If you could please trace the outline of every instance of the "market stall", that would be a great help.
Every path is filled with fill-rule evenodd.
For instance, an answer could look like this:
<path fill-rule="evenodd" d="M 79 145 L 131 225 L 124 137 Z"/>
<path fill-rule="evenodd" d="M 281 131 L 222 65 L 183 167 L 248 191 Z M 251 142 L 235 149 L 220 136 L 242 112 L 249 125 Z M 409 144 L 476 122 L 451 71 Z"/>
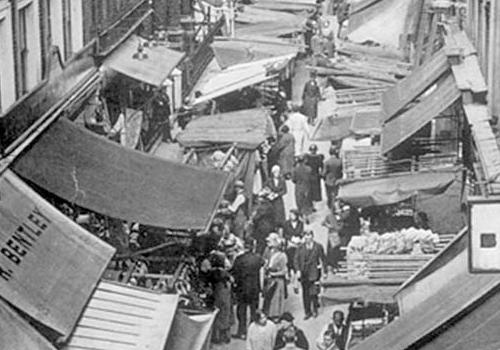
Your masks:
<path fill-rule="evenodd" d="M 270 137 L 276 137 L 276 131 L 268 111 L 263 108 L 257 108 L 226 113 L 210 116 L 204 116 L 194 120 L 188 124 L 186 128 L 178 137 L 179 143 L 186 149 L 185 163 L 210 168 L 224 170 L 232 174 L 233 180 L 244 180 L 246 192 L 250 194 L 253 192 L 257 158 L 257 148 Z"/>
<path fill-rule="evenodd" d="M 183 350 L 199 350 L 208 349 L 212 325 L 216 312 L 205 311 L 183 310 L 179 304 L 179 296 L 174 294 L 167 294 L 116 283 L 102 281 L 96 289 L 68 342 L 62 349 L 66 350 L 88 348 L 114 350 L 141 350 L 145 349 L 158 350 L 170 349 Z M 193 312 L 198 315 L 192 317 Z"/>
<path fill-rule="evenodd" d="M 429 217 L 422 207 L 417 206 L 419 195 L 443 194 L 457 179 L 458 174 L 454 168 L 444 171 L 411 173 L 358 180 L 349 180 L 340 186 L 339 195 L 340 200 L 361 209 L 362 224 L 359 236 L 353 236 L 346 249 L 346 271 L 349 278 L 360 278 L 390 280 L 401 283 L 435 255 L 454 236 L 437 232 L 433 232 L 429 223 Z"/>

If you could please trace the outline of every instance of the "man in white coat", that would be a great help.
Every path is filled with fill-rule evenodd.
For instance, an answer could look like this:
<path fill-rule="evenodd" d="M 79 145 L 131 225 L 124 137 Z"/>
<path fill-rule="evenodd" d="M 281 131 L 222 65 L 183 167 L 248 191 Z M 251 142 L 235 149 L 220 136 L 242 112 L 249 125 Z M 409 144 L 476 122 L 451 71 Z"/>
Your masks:
<path fill-rule="evenodd" d="M 288 115 L 287 119 L 284 124 L 288 126 L 290 130 L 290 133 L 294 136 L 295 142 L 295 155 L 299 155 L 305 153 L 305 148 L 306 140 L 310 137 L 309 126 L 307 122 L 307 116 L 306 116 L 299 112 L 300 108 L 297 104 L 292 104 L 291 111 Z"/>

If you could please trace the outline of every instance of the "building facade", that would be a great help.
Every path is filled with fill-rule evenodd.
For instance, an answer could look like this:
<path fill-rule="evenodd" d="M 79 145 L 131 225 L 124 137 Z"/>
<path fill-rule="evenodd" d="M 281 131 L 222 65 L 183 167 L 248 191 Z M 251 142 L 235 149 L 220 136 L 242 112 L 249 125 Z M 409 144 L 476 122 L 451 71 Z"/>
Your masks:
<path fill-rule="evenodd" d="M 489 94 L 488 95 L 488 105 L 491 116 L 500 117 L 500 19 L 500 3 L 495 0 L 467 0 L 467 5 L 464 9 L 466 17 L 466 29 L 470 37 L 478 51 L 478 55 L 483 73 L 487 80 Z"/>
<path fill-rule="evenodd" d="M 33 89 L 48 76 L 49 65 L 49 53 L 52 46 L 58 47 L 62 63 L 71 59 L 75 53 L 83 48 L 82 0 L 0 0 L 0 40 L 1 44 L 0 57 L 0 115 L 24 95 Z"/>

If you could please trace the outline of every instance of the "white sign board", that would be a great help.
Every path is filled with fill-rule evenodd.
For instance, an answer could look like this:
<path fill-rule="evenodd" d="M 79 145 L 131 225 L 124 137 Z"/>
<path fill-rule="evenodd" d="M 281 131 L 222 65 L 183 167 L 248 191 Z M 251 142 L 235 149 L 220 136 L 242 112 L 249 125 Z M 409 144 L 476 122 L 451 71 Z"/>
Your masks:
<path fill-rule="evenodd" d="M 36 320 L 57 332 L 64 337 L 68 337 L 71 333 L 110 259 L 114 253 L 114 249 L 86 231 L 56 209 L 36 193 L 11 171 L 7 170 L 0 178 L 0 296 Z"/>
<path fill-rule="evenodd" d="M 500 198 L 485 198 L 483 199 L 473 199 L 469 200 L 469 231 L 470 235 L 469 242 L 469 260 L 471 272 L 500 272 Z"/>

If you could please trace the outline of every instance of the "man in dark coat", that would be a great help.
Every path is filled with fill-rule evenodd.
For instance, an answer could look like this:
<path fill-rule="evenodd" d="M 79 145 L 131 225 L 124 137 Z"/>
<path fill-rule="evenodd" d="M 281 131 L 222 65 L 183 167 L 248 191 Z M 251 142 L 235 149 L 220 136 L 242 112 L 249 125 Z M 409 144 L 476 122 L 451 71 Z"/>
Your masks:
<path fill-rule="evenodd" d="M 294 259 L 295 270 L 297 271 L 297 276 L 301 283 L 304 311 L 306 320 L 312 316 L 317 317 L 318 313 L 317 309 L 319 305 L 318 297 L 319 291 L 319 281 L 321 277 L 321 270 L 319 266 L 321 263 L 325 276 L 328 274 L 326 259 L 323 247 L 313 239 L 314 235 L 312 231 L 307 231 L 304 235 L 304 242 L 296 251 Z"/>
<path fill-rule="evenodd" d="M 301 215 L 303 215 L 307 222 L 308 217 L 312 212 L 312 203 L 310 195 L 311 189 L 311 185 L 312 171 L 310 167 L 305 164 L 303 156 L 297 156 L 297 164 L 293 170 L 292 175 L 292 180 L 295 185 L 295 196 L 297 207 Z"/>
<path fill-rule="evenodd" d="M 252 214 L 251 219 L 253 226 L 253 232 L 252 236 L 257 242 L 257 252 L 261 255 L 266 247 L 266 239 L 269 233 L 273 232 L 276 226 L 274 211 L 272 204 L 264 195 L 260 195 L 256 206 Z"/>
<path fill-rule="evenodd" d="M 169 118 L 171 113 L 170 100 L 168 95 L 164 92 L 160 90 L 155 97 L 152 102 L 152 115 L 155 122 L 161 125 L 162 131 L 162 141 L 167 142 L 172 142 L 170 123 L 170 119 Z"/>
<path fill-rule="evenodd" d="M 309 153 L 305 155 L 305 164 L 309 166 L 312 170 L 311 175 L 311 199 L 314 203 L 322 200 L 321 191 L 321 178 L 323 170 L 323 166 L 324 156 L 321 154 L 317 154 L 318 147 L 313 143 L 309 148 Z"/>
<path fill-rule="evenodd" d="M 261 256 L 253 252 L 256 241 L 252 238 L 245 239 L 245 249 L 244 253 L 236 257 L 231 272 L 234 279 L 234 290 L 237 306 L 238 331 L 235 337 L 245 340 L 247 329 L 247 308 L 250 308 L 251 319 L 255 321 L 256 312 L 259 302 L 259 294 L 261 290 L 260 279 L 260 269 L 264 266 L 265 262 Z"/>
<path fill-rule="evenodd" d="M 293 323 L 294 319 L 293 315 L 288 312 L 284 312 L 279 319 L 279 324 L 280 328 L 277 333 L 276 340 L 275 350 L 284 348 L 286 344 L 285 345 L 284 336 L 285 332 L 293 332 L 295 335 L 295 339 L 294 343 L 296 347 L 305 350 L 309 350 L 309 344 L 304 332 Z"/>
<path fill-rule="evenodd" d="M 338 193 L 338 182 L 342 177 L 342 162 L 339 158 L 338 151 L 335 147 L 331 147 L 329 152 L 330 156 L 325 162 L 323 168 L 323 176 L 326 190 L 327 198 L 327 205 L 331 210 L 334 200 Z"/>
<path fill-rule="evenodd" d="M 308 117 L 308 122 L 313 125 L 317 117 L 318 107 L 318 103 L 321 98 L 321 94 L 320 89 L 316 80 L 316 71 L 311 71 L 310 75 L 310 79 L 304 86 L 302 98 L 303 105 L 302 106 L 303 110 L 303 114 Z"/>

